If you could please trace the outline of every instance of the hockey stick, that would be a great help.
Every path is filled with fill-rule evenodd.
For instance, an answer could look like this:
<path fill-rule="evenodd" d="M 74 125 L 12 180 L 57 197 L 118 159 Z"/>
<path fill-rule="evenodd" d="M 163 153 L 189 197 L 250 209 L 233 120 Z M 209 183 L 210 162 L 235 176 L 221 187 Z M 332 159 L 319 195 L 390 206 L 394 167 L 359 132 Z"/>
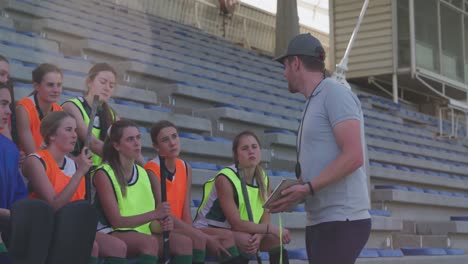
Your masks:
<path fill-rule="evenodd" d="M 167 202 L 166 182 L 167 176 L 166 174 L 167 170 L 165 162 L 165 158 L 161 156 L 159 156 L 160 164 L 160 174 L 161 194 L 161 198 L 162 202 Z M 163 264 L 165 264 L 170 263 L 169 248 L 169 231 L 163 231 Z"/>
<path fill-rule="evenodd" d="M 84 148 L 85 147 L 89 149 L 89 147 L 92 135 L 92 131 L 94 123 L 95 116 L 96 116 L 99 99 L 99 95 L 94 95 L 92 104 L 91 113 L 89 119 L 89 123 L 87 128 L 87 132 L 84 144 Z M 91 169 L 86 173 L 85 180 L 85 187 L 86 191 L 85 198 L 87 201 L 92 202 L 91 199 L 91 173 L 92 169 Z"/>

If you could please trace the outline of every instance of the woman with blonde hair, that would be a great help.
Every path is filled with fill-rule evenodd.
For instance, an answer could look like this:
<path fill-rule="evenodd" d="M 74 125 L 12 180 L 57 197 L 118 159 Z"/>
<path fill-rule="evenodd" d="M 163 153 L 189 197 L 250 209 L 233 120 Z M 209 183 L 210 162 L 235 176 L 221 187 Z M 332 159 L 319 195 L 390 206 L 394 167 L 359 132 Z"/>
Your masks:
<path fill-rule="evenodd" d="M 30 155 L 25 159 L 22 169 L 23 175 L 28 179 L 31 192 L 29 197 L 43 200 L 50 204 L 55 210 L 59 210 L 72 202 L 84 200 L 86 190 L 85 189 L 84 176 L 88 171 L 91 166 L 90 154 L 86 154 L 86 148 L 82 150 L 79 156 L 74 161 L 66 155 L 72 151 L 77 141 L 76 122 L 74 118 L 66 112 L 60 111 L 50 113 L 41 121 L 40 128 L 40 133 L 44 140 L 44 148 Z M 97 263 L 99 256 L 105 258 L 105 263 L 125 263 L 126 245 L 118 239 L 104 234 L 96 234 L 93 232 L 96 241 L 93 245 L 92 256 L 89 263 Z M 92 220 L 83 215 L 82 218 L 76 220 L 75 224 Z M 80 257 L 89 259 L 89 255 Z M 94 232 L 97 223 L 94 221 Z M 65 243 L 65 241 L 61 241 L 58 243 Z M 57 235 L 61 235 L 58 231 Z"/>
<path fill-rule="evenodd" d="M 113 95 L 115 91 L 117 74 L 113 67 L 106 63 L 97 63 L 89 71 L 86 80 L 87 91 L 86 95 L 67 100 L 62 106 L 64 110 L 75 117 L 77 125 L 78 140 L 72 155 L 78 155 L 83 147 L 86 139 L 87 129 L 91 121 L 93 123 L 91 139 L 89 143 L 89 147 L 93 153 L 93 166 L 97 166 L 101 164 L 102 159 L 103 145 L 109 126 L 114 122 L 120 119 L 113 109 L 109 106 L 108 101 Z M 93 99 L 96 94 L 99 99 L 95 120 L 90 121 L 91 110 L 93 103 Z"/>

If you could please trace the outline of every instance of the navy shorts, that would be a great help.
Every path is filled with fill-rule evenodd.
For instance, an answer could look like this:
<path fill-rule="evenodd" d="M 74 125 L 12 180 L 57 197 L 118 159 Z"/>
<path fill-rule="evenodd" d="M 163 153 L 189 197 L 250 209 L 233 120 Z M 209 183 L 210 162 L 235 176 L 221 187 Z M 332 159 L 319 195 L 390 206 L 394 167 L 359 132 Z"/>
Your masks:
<path fill-rule="evenodd" d="M 346 221 L 338 221 L 328 222 L 306 227 L 306 245 L 309 262 L 311 264 L 354 264 L 356 260 L 369 238 L 371 229 L 371 219 L 362 219 L 364 220 Z"/>

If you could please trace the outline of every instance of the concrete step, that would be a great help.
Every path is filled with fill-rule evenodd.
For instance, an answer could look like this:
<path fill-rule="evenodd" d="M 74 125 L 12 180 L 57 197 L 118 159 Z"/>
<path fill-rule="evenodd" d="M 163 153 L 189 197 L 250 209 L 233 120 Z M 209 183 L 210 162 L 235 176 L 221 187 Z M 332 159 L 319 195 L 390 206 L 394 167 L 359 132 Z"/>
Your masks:
<path fill-rule="evenodd" d="M 423 247 L 442 248 L 446 248 L 450 247 L 450 243 L 447 235 L 423 235 L 407 234 L 397 233 L 392 235 L 392 248 L 413 247 Z"/>
<path fill-rule="evenodd" d="M 448 241 L 451 247 L 462 248 L 468 251 L 468 222 L 464 221 L 444 221 L 442 222 L 420 222 L 416 224 L 416 233 L 423 235 L 447 235 L 449 240 Z"/>

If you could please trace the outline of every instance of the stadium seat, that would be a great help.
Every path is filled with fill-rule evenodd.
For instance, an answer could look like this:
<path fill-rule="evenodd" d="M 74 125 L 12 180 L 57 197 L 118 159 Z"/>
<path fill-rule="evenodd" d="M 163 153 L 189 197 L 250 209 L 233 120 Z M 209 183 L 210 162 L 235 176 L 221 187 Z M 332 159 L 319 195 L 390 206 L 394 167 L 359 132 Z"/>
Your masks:
<path fill-rule="evenodd" d="M 300 249 L 296 249 L 288 250 L 288 254 L 290 259 L 293 260 L 308 260 L 307 253 L 306 249 L 304 248 L 298 248 Z"/>
<path fill-rule="evenodd" d="M 194 169 L 198 169 L 213 170 L 215 171 L 219 170 L 218 166 L 215 164 L 208 163 L 202 162 L 189 162 L 190 166 Z"/>
<path fill-rule="evenodd" d="M 440 248 L 420 248 L 402 247 L 401 250 L 405 256 L 428 256 L 443 255 L 447 255 L 447 253 L 444 249 Z"/>
<path fill-rule="evenodd" d="M 402 251 L 399 249 L 377 249 L 377 250 L 379 257 L 402 257 L 404 256 Z"/>
<path fill-rule="evenodd" d="M 360 252 L 359 257 L 360 258 L 378 258 L 379 256 L 378 250 L 376 249 L 365 248 Z"/>
<path fill-rule="evenodd" d="M 369 211 L 370 215 L 373 216 L 379 216 L 390 217 L 391 215 L 391 213 L 389 211 L 385 210 L 380 210 L 372 209 L 370 210 Z"/>
<path fill-rule="evenodd" d="M 204 137 L 200 135 L 192 133 L 184 132 L 178 132 L 179 136 L 183 138 L 187 138 L 197 140 L 204 140 Z"/>

